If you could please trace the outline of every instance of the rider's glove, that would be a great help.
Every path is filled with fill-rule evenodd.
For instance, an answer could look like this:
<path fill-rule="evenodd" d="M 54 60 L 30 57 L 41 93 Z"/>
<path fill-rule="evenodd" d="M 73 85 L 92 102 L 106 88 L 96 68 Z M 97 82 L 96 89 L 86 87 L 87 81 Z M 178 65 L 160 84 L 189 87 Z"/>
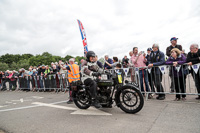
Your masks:
<path fill-rule="evenodd" d="M 100 73 L 96 72 L 93 72 L 92 75 L 93 76 L 97 77 L 100 76 Z"/>

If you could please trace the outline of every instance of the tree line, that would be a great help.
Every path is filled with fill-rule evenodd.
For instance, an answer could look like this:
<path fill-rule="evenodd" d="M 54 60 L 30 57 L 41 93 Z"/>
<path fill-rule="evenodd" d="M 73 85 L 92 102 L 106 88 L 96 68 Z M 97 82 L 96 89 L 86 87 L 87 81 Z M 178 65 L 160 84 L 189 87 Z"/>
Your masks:
<path fill-rule="evenodd" d="M 86 59 L 82 56 L 78 56 L 74 57 L 70 55 L 66 55 L 65 57 L 57 56 L 51 54 L 47 52 L 45 52 L 40 55 L 38 55 L 26 54 L 21 54 L 23 55 L 17 54 L 8 54 L 8 53 L 4 55 L 0 56 L 0 71 L 13 70 L 20 70 L 18 69 L 23 68 L 27 70 L 30 66 L 36 66 L 44 64 L 45 65 L 50 65 L 52 61 L 53 62 L 59 62 L 57 61 L 62 60 L 63 62 L 67 61 L 71 58 L 75 58 L 75 61 L 79 63 L 81 59 Z"/>

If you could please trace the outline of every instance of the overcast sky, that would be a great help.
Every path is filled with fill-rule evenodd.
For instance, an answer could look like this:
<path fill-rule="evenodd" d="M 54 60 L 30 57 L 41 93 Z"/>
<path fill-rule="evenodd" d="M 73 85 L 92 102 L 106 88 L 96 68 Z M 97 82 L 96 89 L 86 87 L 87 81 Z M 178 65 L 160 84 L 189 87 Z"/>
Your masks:
<path fill-rule="evenodd" d="M 170 45 L 170 37 L 179 37 L 178 43 L 182 45 L 184 49 L 188 52 L 190 43 L 196 43 L 200 44 L 200 0 L 98 0 L 18 0 L 0 0 L 0 56 L 7 53 L 12 54 L 19 54 L 30 53 L 34 55 L 41 54 L 46 51 L 54 55 L 58 55 L 63 57 L 67 55 L 78 56 L 83 56 L 83 46 L 77 20 L 78 19 L 82 22 L 85 29 L 88 45 L 88 49 L 94 51 L 100 57 L 106 54 L 110 56 L 116 56 L 120 58 L 129 53 L 135 46 L 139 48 L 139 51 L 144 51 L 154 43 L 160 43 L 160 48 L 165 54 L 166 47 Z"/>

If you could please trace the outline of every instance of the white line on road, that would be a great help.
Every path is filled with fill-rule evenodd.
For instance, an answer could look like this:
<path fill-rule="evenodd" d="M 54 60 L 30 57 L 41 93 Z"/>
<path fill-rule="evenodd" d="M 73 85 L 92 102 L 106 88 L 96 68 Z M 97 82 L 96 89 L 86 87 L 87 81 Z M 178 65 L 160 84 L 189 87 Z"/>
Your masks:
<path fill-rule="evenodd" d="M 10 111 L 19 110 L 31 108 L 43 106 L 41 105 L 34 105 L 32 106 L 28 106 L 15 108 L 8 109 L 0 110 L 0 112 L 6 112 Z M 51 103 L 49 104 L 54 104 L 65 103 L 67 101 L 62 101 L 58 102 Z"/>
<path fill-rule="evenodd" d="M 60 102 L 48 103 L 50 104 L 46 103 L 36 102 L 31 103 L 36 105 L 31 106 L 21 107 L 9 109 L 0 110 L 0 112 L 4 112 L 18 110 L 26 109 L 30 108 L 39 107 L 45 106 L 43 107 L 50 107 L 62 109 L 71 110 L 76 112 L 74 112 L 70 114 L 77 115 L 108 115 L 106 116 L 111 115 L 113 114 L 107 113 L 105 112 L 92 107 L 89 108 L 85 110 L 71 107 L 56 105 L 54 104 L 64 103 L 67 101 L 61 101 Z"/>
<path fill-rule="evenodd" d="M 35 96 L 32 96 L 32 98 L 39 99 L 45 98 L 43 97 Z"/>
<path fill-rule="evenodd" d="M 38 102 L 33 102 L 35 103 L 31 103 L 34 104 L 44 106 L 56 108 L 62 109 L 73 110 L 78 110 L 76 108 L 64 106 L 57 105 L 49 104 Z"/>
<path fill-rule="evenodd" d="M 75 115 L 73 114 L 78 115 L 113 115 L 109 113 L 107 113 L 105 112 L 92 107 L 89 108 L 85 110 L 84 109 L 80 109 L 70 114 L 72 114 Z"/>
<path fill-rule="evenodd" d="M 80 115 L 111 115 L 113 114 L 107 113 L 105 112 L 92 107 L 89 108 L 85 110 L 84 109 L 80 109 L 71 107 L 56 105 L 49 104 L 37 102 L 35 102 L 31 104 L 34 104 L 43 106 L 56 108 L 70 110 L 74 110 L 76 111 L 71 113 L 71 114 Z"/>
<path fill-rule="evenodd" d="M 0 106 L 0 108 L 2 108 L 7 106 L 9 105 L 3 105 L 5 106 Z"/>
<path fill-rule="evenodd" d="M 26 109 L 35 107 L 39 107 L 41 105 L 33 105 L 35 106 L 31 106 L 21 107 L 8 109 L 0 110 L 0 112 L 5 112 L 17 110 Z"/>

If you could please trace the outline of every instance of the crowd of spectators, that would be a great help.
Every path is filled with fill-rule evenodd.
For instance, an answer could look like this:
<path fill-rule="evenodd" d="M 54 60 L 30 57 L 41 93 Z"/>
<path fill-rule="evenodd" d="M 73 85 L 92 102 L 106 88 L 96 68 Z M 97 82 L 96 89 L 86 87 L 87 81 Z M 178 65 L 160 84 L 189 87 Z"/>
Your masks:
<path fill-rule="evenodd" d="M 0 87 L 2 91 L 3 91 L 7 90 L 6 83 L 8 83 L 9 89 L 11 91 L 16 90 L 17 88 L 21 90 L 28 91 L 32 90 L 33 91 L 41 90 L 43 88 L 48 88 L 49 90 L 55 88 L 60 88 L 60 85 L 61 79 L 65 79 L 67 76 L 67 70 L 64 70 L 64 68 L 68 66 L 68 62 L 64 62 L 61 60 L 58 61 L 60 62 L 53 62 L 52 61 L 51 66 L 46 65 L 30 66 L 28 70 L 26 70 L 23 68 L 19 69 L 19 71 L 14 71 L 16 70 L 10 71 L 8 70 L 4 72 L 0 71 Z M 66 82 L 68 81 L 64 80 L 62 82 L 63 87 L 66 87 Z"/>
<path fill-rule="evenodd" d="M 103 64 L 99 61 L 97 55 L 95 58 L 99 67 L 106 69 L 112 69 L 119 68 L 119 66 L 123 68 L 139 68 L 138 73 L 136 73 L 136 69 L 130 69 L 131 82 L 135 82 L 138 76 L 140 87 L 142 92 L 158 92 L 157 100 L 164 100 L 165 98 L 164 90 L 162 84 L 162 73 L 158 66 L 165 65 L 172 65 L 169 69 L 169 75 L 171 79 L 171 92 L 182 93 L 186 93 L 186 77 L 189 72 L 186 72 L 186 67 L 182 66 L 178 72 L 176 66 L 185 64 L 189 66 L 200 63 L 200 50 L 198 44 L 190 44 L 190 51 L 187 55 L 184 49 L 182 49 L 182 45 L 177 44 L 178 37 L 173 37 L 169 40 L 171 44 L 166 48 L 166 53 L 160 51 L 159 44 L 153 44 L 151 48 L 147 48 L 147 55 L 144 50 L 139 52 L 138 47 L 134 47 L 129 53 L 130 59 L 126 56 L 120 61 L 116 56 L 112 59 L 107 55 L 105 55 L 105 63 Z M 60 83 L 60 79 L 67 77 L 67 70 L 62 68 L 68 67 L 68 62 L 64 62 L 61 60 L 58 62 L 52 62 L 50 66 L 46 65 L 30 66 L 28 71 L 23 68 L 18 71 L 18 72 L 14 70 L 12 71 L 0 72 L 0 84 L 1 90 L 6 90 L 6 83 L 9 82 L 9 90 L 15 90 L 17 87 L 17 81 L 18 83 L 18 87 L 30 92 L 30 87 L 34 91 L 39 88 L 59 88 Z M 196 74 L 192 68 L 190 72 L 194 80 L 197 91 L 199 95 L 196 99 L 200 99 L 200 77 L 199 70 Z M 175 100 L 186 100 L 186 95 L 176 94 Z M 147 72 L 147 68 L 151 68 L 151 75 Z M 151 93 L 148 98 L 152 98 Z M 83 63 L 83 59 L 79 62 Z M 64 86 L 64 84 L 66 81 L 62 81 Z M 81 69 L 81 63 L 79 67 Z M 145 89 L 143 88 L 145 84 Z"/>
<path fill-rule="evenodd" d="M 184 49 L 182 49 L 182 45 L 177 44 L 177 42 L 178 38 L 174 37 L 173 36 L 170 40 L 170 45 L 166 48 L 166 52 L 164 55 L 164 52 L 160 51 L 159 44 L 153 44 L 151 48 L 147 48 L 147 54 L 143 51 L 138 52 L 138 47 L 133 47 L 133 50 L 129 52 L 130 58 L 129 60 L 127 57 L 128 56 L 124 56 L 121 63 L 123 68 L 131 67 L 135 69 L 130 69 L 131 81 L 134 82 L 137 80 L 134 78 L 138 77 L 140 86 L 142 92 L 146 91 L 147 92 L 151 91 L 152 92 L 157 92 L 158 94 L 157 99 L 159 100 L 163 100 L 165 99 L 165 95 L 163 87 L 161 81 L 162 83 L 162 78 L 163 74 L 158 66 L 165 65 L 170 65 L 169 68 L 169 75 L 171 79 L 171 84 L 170 88 L 172 92 L 176 91 L 176 95 L 175 100 L 177 101 L 181 99 L 182 97 L 182 100 L 186 100 L 186 96 L 185 94 L 181 95 L 177 93 L 185 93 L 186 91 L 186 76 L 190 73 L 194 79 L 195 85 L 197 89 L 198 97 L 195 99 L 200 99 L 200 75 L 199 73 L 200 69 L 195 73 L 192 68 L 191 71 L 188 70 L 186 66 L 192 66 L 192 65 L 200 63 L 200 50 L 198 44 L 191 44 L 190 47 L 190 53 L 186 54 Z M 105 61 L 104 68 L 107 69 L 113 69 L 119 62 L 117 57 L 113 57 L 113 60 L 108 57 L 108 55 L 105 56 Z M 151 68 L 151 74 L 147 72 L 147 68 Z M 135 71 L 138 67 L 139 71 L 136 77 L 136 72 Z M 177 68 L 180 64 L 181 66 L 179 71 L 178 72 Z M 152 97 L 151 92 L 150 94 L 148 98 Z M 145 89 L 147 90 L 144 90 L 144 84 L 145 85 Z M 166 53 L 166 58 L 165 56 Z"/>

